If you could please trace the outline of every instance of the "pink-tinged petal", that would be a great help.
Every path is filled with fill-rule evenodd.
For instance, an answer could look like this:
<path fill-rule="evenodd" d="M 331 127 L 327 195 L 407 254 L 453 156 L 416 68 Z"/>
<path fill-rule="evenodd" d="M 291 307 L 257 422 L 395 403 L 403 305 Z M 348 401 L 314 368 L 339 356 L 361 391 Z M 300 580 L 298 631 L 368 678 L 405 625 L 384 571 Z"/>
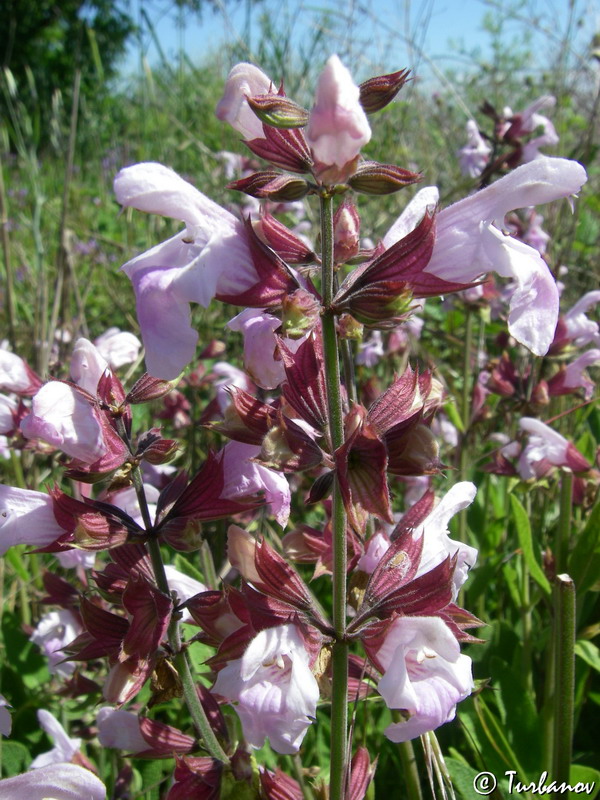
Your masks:
<path fill-rule="evenodd" d="M 503 234 L 499 230 L 508 211 L 541 204 L 576 193 L 587 179 L 585 171 L 579 163 L 563 159 L 542 157 L 515 170 L 486 188 L 438 212 L 436 238 L 431 257 L 424 271 L 447 281 L 471 281 L 493 270 L 516 281 L 517 287 L 511 299 L 509 314 L 509 329 L 514 336 L 539 356 L 546 353 L 552 341 L 558 314 L 558 291 L 544 261 L 534 249 Z M 420 191 L 383 240 L 388 248 L 402 236 L 435 197 L 435 189 L 428 187 Z"/>
<path fill-rule="evenodd" d="M 285 754 L 296 754 L 315 713 L 319 695 L 318 685 L 309 666 L 309 654 L 296 627 L 292 625 L 282 625 L 259 632 L 250 643 L 242 658 L 231 661 L 220 671 L 212 691 L 232 701 L 237 701 L 236 710 L 241 720 L 245 737 L 251 746 L 260 748 L 268 736 L 273 750 Z"/>
<path fill-rule="evenodd" d="M 43 547 L 50 544 L 64 534 L 64 530 L 59 526 L 53 512 L 53 502 L 51 497 L 43 493 L 4 485 L 0 485 L 0 555 L 4 554 L 11 546 L 22 544 L 38 547 Z"/>
<path fill-rule="evenodd" d="M 376 655 L 385 672 L 378 685 L 378 689 L 389 708 L 402 709 L 410 715 L 408 721 L 395 724 L 386 729 L 386 736 L 394 741 L 406 741 L 434 728 L 454 718 L 456 703 L 468 696 L 473 688 L 470 659 L 460 654 L 459 644 L 449 627 L 438 617 L 398 617 L 389 627 L 382 645 Z"/>
<path fill-rule="evenodd" d="M 222 497 L 235 500 L 264 491 L 265 501 L 271 506 L 271 511 L 280 525 L 284 528 L 289 518 L 291 498 L 290 488 L 285 475 L 255 463 L 251 460 L 260 455 L 261 448 L 257 446 L 244 444 L 237 442 L 229 442 L 223 450 L 223 464 L 225 484 L 222 493 Z"/>
<path fill-rule="evenodd" d="M 74 764 L 51 764 L 51 765 L 9 778 L 0 781 L 0 797 L 4 800 L 45 800 L 51 799 L 56 800 L 106 800 L 106 788 L 100 779 L 90 771 Z"/>
<path fill-rule="evenodd" d="M 591 366 L 600 363 L 600 349 L 590 349 L 581 355 L 571 363 L 567 365 L 564 371 L 564 375 L 563 386 L 569 389 L 583 388 L 585 393 L 585 399 L 587 400 L 591 398 L 596 384 L 584 375 L 584 371 Z M 548 382 L 550 387 L 551 381 Z"/>
<path fill-rule="evenodd" d="M 263 389 L 273 389 L 279 386 L 285 378 L 285 371 L 281 358 L 275 359 L 277 342 L 274 332 L 281 327 L 281 320 L 269 314 L 253 309 L 246 309 L 231 320 L 227 325 L 231 330 L 242 332 L 244 339 L 244 366 L 253 381 Z"/>
<path fill-rule="evenodd" d="M 594 306 L 600 302 L 600 290 L 596 290 L 584 294 L 564 316 L 564 320 L 568 337 L 573 340 L 573 342 L 577 347 L 581 347 L 593 342 L 600 346 L 600 336 L 598 323 L 587 318 L 586 313 Z"/>
<path fill-rule="evenodd" d="M 484 189 L 442 210 L 437 216 L 437 236 L 431 260 L 426 270 L 446 280 L 473 280 L 483 273 L 497 269 L 489 252 L 482 252 L 480 232 L 496 220 L 501 227 L 506 213 L 515 209 L 544 204 L 560 198 L 576 194 L 587 179 L 584 168 L 576 162 L 564 159 L 544 157 L 520 167 Z"/>
<path fill-rule="evenodd" d="M 90 401 L 73 386 L 59 381 L 49 381 L 37 392 L 32 401 L 32 412 L 21 421 L 21 431 L 25 437 L 42 440 L 61 450 L 72 457 L 89 464 L 93 463 L 103 456 L 107 450 L 103 437 L 102 428 Z"/>
<path fill-rule="evenodd" d="M 215 114 L 219 120 L 227 122 L 247 140 L 260 139 L 264 137 L 262 124 L 247 103 L 246 97 L 267 94 L 272 91 L 272 80 L 253 64 L 241 62 L 232 68 L 227 79 L 223 96 L 217 105 Z"/>
<path fill-rule="evenodd" d="M 559 293 L 554 279 L 546 263 L 536 250 L 520 241 L 504 234 L 492 225 L 481 230 L 482 251 L 494 265 L 494 270 L 502 276 L 513 279 L 517 283 L 509 301 L 508 329 L 512 336 L 536 355 L 541 356 L 547 352 L 554 338 L 559 308 Z"/>
<path fill-rule="evenodd" d="M 129 332 L 121 331 L 115 327 L 111 327 L 100 336 L 95 339 L 94 343 L 98 351 L 101 355 L 108 363 L 111 369 L 118 369 L 123 366 L 134 363 L 138 357 L 139 351 L 141 347 L 141 343 L 135 335 Z"/>
<path fill-rule="evenodd" d="M 54 742 L 54 747 L 48 752 L 39 755 L 31 762 L 30 769 L 37 769 L 53 764 L 61 764 L 65 762 L 70 762 L 73 757 L 79 750 L 81 746 L 81 739 L 69 737 L 63 727 L 51 713 L 41 708 L 37 714 L 40 725 L 47 734 Z"/>
<path fill-rule="evenodd" d="M 29 388 L 31 382 L 30 375 L 26 364 L 22 358 L 15 354 L 0 347 L 0 389 L 18 393 L 25 391 Z"/>
<path fill-rule="evenodd" d="M 519 473 L 524 480 L 541 477 L 548 472 L 552 466 L 567 467 L 575 471 L 582 471 L 590 468 L 590 464 L 585 459 L 568 440 L 544 423 L 534 418 L 523 417 L 519 422 L 519 427 L 529 434 L 528 442 L 521 454 L 518 464 Z"/>
<path fill-rule="evenodd" d="M 311 112 L 306 132 L 307 141 L 312 150 L 315 160 L 326 166 L 334 165 L 341 168 L 358 155 L 361 149 L 371 139 L 371 131 L 368 120 L 359 100 L 360 94 L 359 88 L 354 82 L 350 73 L 342 63 L 337 55 L 332 55 L 328 61 L 318 81 L 315 103 Z"/>
<path fill-rule="evenodd" d="M 18 407 L 18 402 L 11 397 L 4 395 L 0 395 L 0 433 L 5 434 L 11 434 L 15 430 L 16 422 L 15 423 Z"/>
<path fill-rule="evenodd" d="M 458 151 L 461 173 L 471 178 L 476 178 L 482 173 L 489 160 L 489 156 L 491 149 L 488 143 L 484 140 L 479 131 L 477 124 L 474 120 L 469 120 L 466 125 L 467 137 L 467 144 Z"/>
<path fill-rule="evenodd" d="M 56 674 L 64 678 L 72 675 L 75 670 L 75 663 L 68 661 L 64 661 L 66 654 L 64 648 L 72 642 L 83 630 L 79 619 L 70 611 L 66 609 L 49 612 L 42 617 L 30 637 L 30 641 L 37 645 L 48 659 L 48 667 L 50 674 Z"/>
<path fill-rule="evenodd" d="M 369 540 L 365 551 L 357 563 L 357 568 L 370 575 L 375 569 L 390 546 L 390 542 L 389 537 L 379 531 Z"/>
<path fill-rule="evenodd" d="M 469 570 L 476 562 L 478 553 L 477 549 L 450 538 L 448 527 L 450 519 L 470 505 L 474 500 L 477 489 L 473 483 L 465 481 L 456 484 L 451 488 L 419 526 L 414 530 L 413 537 L 423 536 L 423 549 L 416 577 L 423 575 L 444 561 L 448 557 L 458 556 L 453 578 L 455 598 L 459 589 L 466 580 Z"/>
<path fill-rule="evenodd" d="M 123 169 L 115 176 L 114 187 L 116 199 L 121 205 L 130 206 L 144 212 L 152 213 L 180 220 L 186 223 L 190 229 L 194 228 L 195 238 L 201 246 L 207 243 L 215 229 L 234 231 L 236 227 L 236 220 L 234 216 L 204 195 L 191 184 L 183 179 L 173 170 L 159 163 L 153 162 L 142 162 Z"/>
<path fill-rule="evenodd" d="M 178 269 L 162 270 L 154 270 L 150 269 L 135 273 L 133 281 L 136 298 L 137 313 L 145 349 L 147 371 L 155 377 L 167 380 L 175 379 L 194 358 L 199 334 L 191 327 L 191 314 L 189 302 L 179 297 L 173 286 L 173 281 L 177 274 Z"/>
<path fill-rule="evenodd" d="M 100 379 L 108 369 L 108 363 L 93 344 L 88 340 L 84 338 L 79 338 L 75 344 L 71 358 L 70 373 L 71 380 L 86 391 L 95 396 Z"/>
<path fill-rule="evenodd" d="M 388 249 L 394 244 L 404 238 L 412 231 L 413 231 L 428 211 L 431 213 L 437 206 L 439 199 L 439 190 L 434 186 L 428 186 L 419 190 L 407 205 L 401 214 L 393 224 L 384 237 L 382 241 L 385 248 Z"/>
<path fill-rule="evenodd" d="M 134 753 L 148 749 L 148 745 L 141 733 L 139 719 L 137 714 L 127 711 L 110 707 L 103 707 L 98 710 L 96 719 L 98 730 L 98 737 L 100 744 L 104 747 L 115 748 Z"/>

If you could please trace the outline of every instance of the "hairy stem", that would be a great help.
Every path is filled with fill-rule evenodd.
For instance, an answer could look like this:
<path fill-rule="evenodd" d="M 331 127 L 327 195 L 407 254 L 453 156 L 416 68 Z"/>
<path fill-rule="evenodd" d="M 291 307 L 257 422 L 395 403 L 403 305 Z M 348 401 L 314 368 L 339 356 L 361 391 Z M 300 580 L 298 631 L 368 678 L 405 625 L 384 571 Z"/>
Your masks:
<path fill-rule="evenodd" d="M 335 634 L 332 657 L 331 761 L 330 786 L 330 800 L 343 800 L 348 756 L 348 716 L 347 703 L 348 681 L 348 646 L 345 640 L 346 626 L 346 558 L 346 517 L 337 477 L 334 482 L 332 499 L 333 573 L 333 623 Z M 334 315 L 330 310 L 334 284 L 333 263 L 333 204 L 331 195 L 324 191 L 321 195 L 322 288 L 323 302 L 322 328 L 331 446 L 334 453 L 344 442 L 343 415 L 340 384 L 339 348 Z"/>
<path fill-rule="evenodd" d="M 554 725 L 552 771 L 552 778 L 558 783 L 569 783 L 571 761 L 574 715 L 575 663 L 575 636 L 576 632 L 575 613 L 575 586 L 573 581 L 567 574 L 557 574 L 554 590 L 555 623 L 554 628 L 555 672 L 554 707 Z"/>

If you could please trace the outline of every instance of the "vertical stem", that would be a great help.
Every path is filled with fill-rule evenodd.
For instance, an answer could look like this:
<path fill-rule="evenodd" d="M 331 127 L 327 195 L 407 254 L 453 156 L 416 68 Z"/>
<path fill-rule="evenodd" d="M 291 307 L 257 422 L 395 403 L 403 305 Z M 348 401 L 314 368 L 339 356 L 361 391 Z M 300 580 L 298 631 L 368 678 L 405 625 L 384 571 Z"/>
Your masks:
<path fill-rule="evenodd" d="M 575 612 L 575 586 L 573 581 L 567 574 L 558 574 L 556 578 L 554 589 L 555 622 L 554 633 L 555 664 L 554 715 L 553 756 L 552 763 L 552 779 L 558 783 L 569 783 L 572 746 L 574 710 L 575 666 L 575 635 L 576 631 Z"/>
<path fill-rule="evenodd" d="M 398 744 L 398 749 L 401 758 L 406 790 L 406 796 L 411 798 L 411 800 L 422 800 L 423 796 L 413 743 L 409 740 Z M 397 712 L 392 712 L 395 719 Z"/>
<path fill-rule="evenodd" d="M 463 431 L 460 441 L 460 459 L 459 470 L 460 480 L 466 480 L 469 472 L 469 456 L 467 447 L 471 410 L 471 358 L 473 334 L 473 312 L 468 305 L 465 311 L 465 334 L 463 368 L 463 377 L 461 411 L 461 415 L 463 423 Z M 458 526 L 458 536 L 461 542 L 466 543 L 467 539 L 467 514 L 466 509 L 460 512 Z"/>
<path fill-rule="evenodd" d="M 532 654 L 532 621 L 530 587 L 530 573 L 525 558 L 521 557 L 522 580 L 521 595 L 522 642 L 523 640 L 522 657 L 522 661 L 525 680 L 528 689 L 533 693 Z M 531 496 L 529 493 L 526 498 L 527 517 L 532 520 Z"/>
<path fill-rule="evenodd" d="M 9 230 L 8 227 L 8 216 L 4 181 L 2 164 L 0 159 L 0 224 L 3 255 L 6 279 L 5 303 L 8 322 L 8 326 L 9 340 L 13 348 L 16 349 L 16 305 L 13 268 L 11 256 Z"/>
<path fill-rule="evenodd" d="M 562 573 L 565 569 L 567 560 L 571 527 L 573 482 L 573 473 L 564 469 L 561 474 L 560 501 L 560 510 L 558 526 L 557 527 L 554 552 L 556 574 Z"/>
<path fill-rule="evenodd" d="M 345 640 L 346 620 L 346 571 L 347 567 L 346 532 L 346 517 L 338 482 L 336 476 L 333 489 L 332 531 L 333 541 L 333 623 L 335 634 L 332 656 L 331 765 L 330 782 L 330 800 L 343 800 L 345 792 L 345 783 L 348 752 L 348 716 L 347 703 L 348 681 L 348 645 Z M 334 314 L 330 310 L 333 293 L 333 198 L 325 191 L 321 195 L 322 290 L 323 302 L 322 329 L 331 444 L 334 453 L 344 442 L 343 418 L 340 385 L 339 353 Z"/>
<path fill-rule="evenodd" d="M 214 759 L 227 763 L 229 760 L 211 726 L 197 693 L 187 651 L 182 648 L 178 618 L 173 614 L 168 628 L 167 636 L 173 655 L 173 663 L 179 675 L 182 684 L 183 694 L 195 728 L 206 749 Z M 157 586 L 162 593 L 169 597 L 171 594 L 167 579 L 159 543 L 152 530 L 152 522 L 144 489 L 140 469 L 137 465 L 132 471 L 133 482 L 145 527 L 149 531 L 147 545 Z M 122 438 L 128 445 L 129 442 L 122 419 L 117 419 L 117 427 Z"/>

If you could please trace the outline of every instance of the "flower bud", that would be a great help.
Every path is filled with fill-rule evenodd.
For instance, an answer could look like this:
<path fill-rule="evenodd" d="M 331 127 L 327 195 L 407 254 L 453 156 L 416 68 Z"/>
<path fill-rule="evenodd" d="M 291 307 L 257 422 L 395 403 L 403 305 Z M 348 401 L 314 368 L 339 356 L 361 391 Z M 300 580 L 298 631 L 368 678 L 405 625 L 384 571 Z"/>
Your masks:
<path fill-rule="evenodd" d="M 358 341 L 362 341 L 364 328 L 363 324 L 357 320 L 356 320 L 351 314 L 345 313 L 338 318 L 337 328 L 338 334 L 340 338 Z"/>
<path fill-rule="evenodd" d="M 261 122 L 277 128 L 287 129 L 304 127 L 309 120 L 309 113 L 303 108 L 289 98 L 276 94 L 264 94 L 245 98 L 249 106 Z"/>
<path fill-rule="evenodd" d="M 340 205 L 335 214 L 333 223 L 334 225 L 334 260 L 336 264 L 342 264 L 347 262 L 359 253 L 360 230 L 360 219 L 356 207 L 353 203 L 345 201 Z"/>
<path fill-rule="evenodd" d="M 357 192 L 373 195 L 384 195 L 393 193 L 407 186 L 423 180 L 421 175 L 394 165 L 383 164 L 373 161 L 365 161 L 360 164 L 354 173 L 348 180 L 348 184 Z"/>
<path fill-rule="evenodd" d="M 361 149 L 371 139 L 371 131 L 368 121 L 359 101 L 360 90 L 353 82 L 350 73 L 337 56 L 333 55 L 329 60 L 318 81 L 315 104 L 311 112 L 306 132 L 306 136 L 316 161 L 324 168 L 335 166 L 343 172 L 345 167 L 356 159 Z M 337 180 L 343 180 L 341 174 Z"/>
<path fill-rule="evenodd" d="M 284 298 L 282 306 L 282 317 L 281 330 L 283 336 L 292 339 L 298 339 L 304 336 L 316 326 L 319 320 L 321 306 L 318 300 L 311 294 L 303 289 L 299 289 Z"/>
<path fill-rule="evenodd" d="M 171 381 L 156 378 L 145 372 L 136 382 L 125 398 L 126 402 L 130 404 L 140 404 L 161 398 L 170 393 L 177 385 L 181 376 Z"/>
<path fill-rule="evenodd" d="M 360 94 L 360 103 L 367 114 L 371 114 L 382 109 L 390 103 L 406 82 L 410 71 L 407 68 L 393 73 L 374 77 L 364 82 L 359 86 Z"/>

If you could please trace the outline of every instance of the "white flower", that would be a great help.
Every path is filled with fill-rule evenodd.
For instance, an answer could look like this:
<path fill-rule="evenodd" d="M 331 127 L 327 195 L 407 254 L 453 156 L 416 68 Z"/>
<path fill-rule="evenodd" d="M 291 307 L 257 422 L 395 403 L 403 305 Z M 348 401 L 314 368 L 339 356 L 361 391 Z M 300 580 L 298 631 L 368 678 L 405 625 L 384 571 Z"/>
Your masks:
<path fill-rule="evenodd" d="M 390 709 L 403 709 L 410 716 L 406 721 L 390 724 L 384 734 L 394 742 L 407 741 L 436 728 L 454 718 L 457 703 L 469 695 L 472 690 L 471 659 L 460 653 L 459 643 L 450 630 L 439 617 L 408 617 L 396 618 L 388 630 L 383 644 L 377 653 L 377 659 L 385 672 L 378 685 L 378 690 Z"/>
<path fill-rule="evenodd" d="M 268 736 L 272 749 L 283 754 L 292 754 L 298 751 L 307 729 L 315 715 L 319 692 L 316 680 L 309 666 L 309 655 L 295 625 L 282 625 L 259 632 L 250 643 L 242 658 L 229 662 L 220 672 L 212 691 L 236 703 L 235 707 L 242 723 L 245 738 L 252 747 L 260 748 Z"/>

